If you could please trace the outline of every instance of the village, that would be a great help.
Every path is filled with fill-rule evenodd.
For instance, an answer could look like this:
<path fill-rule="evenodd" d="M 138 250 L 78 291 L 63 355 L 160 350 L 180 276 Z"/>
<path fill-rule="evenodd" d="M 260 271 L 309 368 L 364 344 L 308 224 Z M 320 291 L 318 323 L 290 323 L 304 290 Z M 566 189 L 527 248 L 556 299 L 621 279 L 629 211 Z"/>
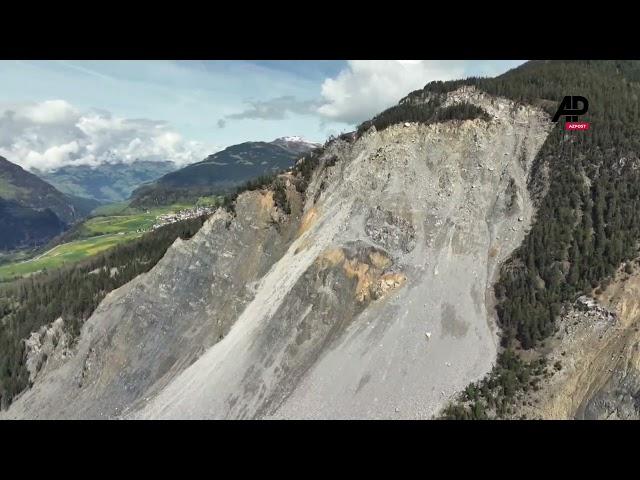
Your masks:
<path fill-rule="evenodd" d="M 215 211 L 217 207 L 207 206 L 199 206 L 181 210 L 180 211 L 172 213 L 163 214 L 157 217 L 155 222 L 151 229 L 151 230 L 155 230 L 163 226 L 184 220 L 195 218 L 205 215 L 210 215 Z"/>

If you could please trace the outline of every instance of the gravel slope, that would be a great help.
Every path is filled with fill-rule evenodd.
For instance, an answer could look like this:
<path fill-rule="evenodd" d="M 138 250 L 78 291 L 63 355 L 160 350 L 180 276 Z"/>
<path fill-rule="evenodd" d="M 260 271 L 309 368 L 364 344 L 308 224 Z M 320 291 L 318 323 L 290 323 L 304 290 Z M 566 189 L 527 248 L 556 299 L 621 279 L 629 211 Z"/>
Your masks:
<path fill-rule="evenodd" d="M 136 416 L 143 418 L 427 418 L 435 414 L 452 394 L 487 373 L 495 359 L 497 341 L 492 312 L 486 305 L 495 268 L 521 242 L 533 212 L 526 188 L 527 170 L 548 133 L 549 123 L 544 114 L 529 108 L 512 109 L 507 101 L 491 102 L 473 91 L 451 95 L 451 101 L 470 100 L 485 107 L 496 119 L 489 124 L 478 120 L 426 126 L 400 125 L 363 137 L 354 147 L 332 152 L 343 160 L 315 180 L 305 211 L 315 210 L 316 220 L 305 236 L 297 240 L 263 280 L 258 295 L 239 319 L 230 335 L 187 369 Z M 307 351 L 304 344 L 292 355 L 289 341 L 267 341 L 273 331 L 287 337 L 281 327 L 291 304 L 305 302 L 294 286 L 306 283 L 312 260 L 330 248 L 352 246 L 360 251 L 373 246 L 381 248 L 393 262 L 392 270 L 406 275 L 406 284 L 386 297 L 370 302 L 362 312 L 340 323 L 338 334 L 329 335 L 320 330 L 313 333 L 322 336 L 323 348 Z M 351 315 L 343 298 L 341 307 L 332 312 L 339 317 Z M 323 182 L 326 186 L 314 204 L 315 192 Z M 343 283 L 335 282 L 332 290 L 350 288 Z M 301 307 L 295 310 L 296 315 L 313 314 Z M 310 245 L 300 254 L 295 254 L 302 244 Z"/>

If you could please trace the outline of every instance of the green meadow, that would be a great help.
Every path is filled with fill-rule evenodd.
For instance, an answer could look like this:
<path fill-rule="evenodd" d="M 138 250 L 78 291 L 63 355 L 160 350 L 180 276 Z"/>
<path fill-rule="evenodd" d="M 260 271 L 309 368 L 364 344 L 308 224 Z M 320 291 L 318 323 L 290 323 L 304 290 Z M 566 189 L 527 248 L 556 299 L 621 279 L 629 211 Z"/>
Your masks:
<path fill-rule="evenodd" d="M 47 252 L 30 260 L 0 266 L 0 281 L 10 280 L 10 279 L 31 274 L 43 270 L 49 270 L 57 268 L 69 263 L 73 263 L 106 250 L 118 244 L 140 237 L 141 233 L 117 233 L 115 234 L 105 235 L 71 242 L 56 246 Z"/>
<path fill-rule="evenodd" d="M 141 211 L 134 213 L 123 213 L 105 216 L 95 216 L 84 221 L 82 235 L 87 237 L 124 232 L 135 232 L 138 230 L 147 230 L 151 228 L 159 215 L 177 211 L 184 208 L 188 208 L 188 205 L 175 205 L 173 206 Z M 126 208 L 124 212 L 129 211 Z"/>
<path fill-rule="evenodd" d="M 80 237 L 76 240 L 56 246 L 44 253 L 37 254 L 33 258 L 0 265 L 0 282 L 46 270 L 58 268 L 66 264 L 74 263 L 102 252 L 119 244 L 138 238 L 151 228 L 159 215 L 179 211 L 193 205 L 180 204 L 146 210 L 137 210 L 129 208 L 125 202 L 101 207 L 94 212 L 94 216 L 86 220 L 80 227 Z"/>

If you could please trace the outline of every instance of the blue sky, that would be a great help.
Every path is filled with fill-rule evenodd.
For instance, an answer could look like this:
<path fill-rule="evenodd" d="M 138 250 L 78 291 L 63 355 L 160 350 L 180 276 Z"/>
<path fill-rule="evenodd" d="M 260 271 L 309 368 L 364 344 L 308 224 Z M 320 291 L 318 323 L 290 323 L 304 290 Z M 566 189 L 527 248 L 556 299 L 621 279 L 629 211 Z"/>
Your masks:
<path fill-rule="evenodd" d="M 0 61 L 0 129 L 0 154 L 24 166 L 49 169 L 71 162 L 98 163 L 119 156 L 130 158 L 176 156 L 168 159 L 183 163 L 193 161 L 203 154 L 233 144 L 254 140 L 269 141 L 281 136 L 296 135 L 321 143 L 328 135 L 352 130 L 356 124 L 395 103 L 404 95 L 432 80 L 443 80 L 475 75 L 496 75 L 516 66 L 523 61 Z"/>

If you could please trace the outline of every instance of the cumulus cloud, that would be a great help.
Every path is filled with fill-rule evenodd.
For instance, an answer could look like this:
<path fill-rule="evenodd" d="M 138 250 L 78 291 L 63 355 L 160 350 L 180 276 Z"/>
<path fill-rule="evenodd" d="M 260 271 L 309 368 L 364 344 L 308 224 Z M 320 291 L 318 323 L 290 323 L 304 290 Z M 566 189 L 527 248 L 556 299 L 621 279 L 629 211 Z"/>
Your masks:
<path fill-rule="evenodd" d="M 437 60 L 433 61 L 421 60 L 356 60 L 348 62 L 346 67 L 336 77 L 323 79 L 319 97 L 311 100 L 300 100 L 292 96 L 283 96 L 266 100 L 249 101 L 246 110 L 225 116 L 218 121 L 218 128 L 224 128 L 229 120 L 257 119 L 264 120 L 283 120 L 290 114 L 317 116 L 321 119 L 321 124 L 340 123 L 355 125 L 396 104 L 402 98 L 412 91 L 423 87 L 427 83 L 433 80 L 451 80 L 465 77 L 471 62 L 460 60 Z M 504 62 L 482 62 L 475 66 L 484 76 L 500 73 L 505 70 Z"/>
<path fill-rule="evenodd" d="M 348 67 L 340 72 L 336 78 L 326 78 L 321 87 L 322 104 L 316 112 L 326 119 L 351 124 L 356 124 L 371 117 L 396 103 L 410 92 L 423 87 L 428 82 L 434 80 L 448 80 L 465 77 L 465 61 L 391 60 L 379 61 L 355 60 L 348 62 Z"/>
<path fill-rule="evenodd" d="M 18 117 L 23 118 L 35 124 L 49 124 L 64 123 L 72 121 L 78 117 L 79 113 L 74 107 L 64 100 L 49 100 L 38 104 L 26 105 L 18 111 Z"/>
<path fill-rule="evenodd" d="M 181 165 L 200 160 L 212 152 L 212 148 L 197 142 L 186 140 L 165 122 L 146 119 L 128 119 L 115 116 L 104 110 L 81 111 L 64 100 L 50 100 L 45 102 L 7 105 L 0 105 L 0 155 L 28 169 L 53 170 L 68 165 L 86 165 L 95 166 L 105 163 L 129 163 L 139 160 L 164 161 L 169 160 Z"/>

